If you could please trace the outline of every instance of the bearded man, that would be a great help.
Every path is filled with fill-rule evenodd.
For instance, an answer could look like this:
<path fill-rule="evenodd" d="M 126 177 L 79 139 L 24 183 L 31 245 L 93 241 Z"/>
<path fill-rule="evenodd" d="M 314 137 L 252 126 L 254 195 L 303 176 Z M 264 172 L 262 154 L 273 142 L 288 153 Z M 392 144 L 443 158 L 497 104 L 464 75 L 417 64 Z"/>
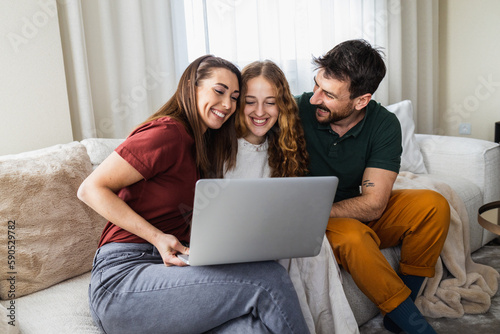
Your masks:
<path fill-rule="evenodd" d="M 352 40 L 341 43 L 323 56 L 313 60 L 317 67 L 313 92 L 296 97 L 305 134 L 310 161 L 309 169 L 312 176 L 338 176 L 339 182 L 336 198 L 332 206 L 326 234 L 338 263 L 351 274 L 358 287 L 380 310 L 384 316 L 384 326 L 393 333 L 436 333 L 413 303 L 425 277 L 434 277 L 435 266 L 445 241 L 450 221 L 449 204 L 443 196 L 431 190 L 391 190 L 399 172 L 402 151 L 401 140 L 401 127 L 395 115 L 373 100 L 372 96 L 386 74 L 386 67 L 380 51 L 363 40 Z M 392 268 L 379 249 L 401 245 L 401 257 L 398 273 Z"/>

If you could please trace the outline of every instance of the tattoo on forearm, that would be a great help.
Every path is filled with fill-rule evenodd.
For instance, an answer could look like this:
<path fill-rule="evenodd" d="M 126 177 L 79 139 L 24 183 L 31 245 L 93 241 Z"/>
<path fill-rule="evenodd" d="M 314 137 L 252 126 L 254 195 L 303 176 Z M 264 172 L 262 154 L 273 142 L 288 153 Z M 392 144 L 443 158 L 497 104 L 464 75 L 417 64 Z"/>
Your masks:
<path fill-rule="evenodd" d="M 369 180 L 364 180 L 363 182 L 363 186 L 366 187 L 374 187 L 375 185 L 374 183 Z"/>

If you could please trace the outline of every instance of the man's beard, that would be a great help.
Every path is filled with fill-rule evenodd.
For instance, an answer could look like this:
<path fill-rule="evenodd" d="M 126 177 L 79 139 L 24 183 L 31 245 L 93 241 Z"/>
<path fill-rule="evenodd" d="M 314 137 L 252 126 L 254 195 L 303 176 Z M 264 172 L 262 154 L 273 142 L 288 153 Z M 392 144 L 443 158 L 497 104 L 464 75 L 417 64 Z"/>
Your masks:
<path fill-rule="evenodd" d="M 323 125 L 328 125 L 342 120 L 350 116 L 354 111 L 353 106 L 351 105 L 347 106 L 343 109 L 336 113 L 335 114 L 330 111 L 324 104 L 319 104 L 321 105 L 316 105 L 316 108 L 320 109 L 329 113 L 329 117 L 325 119 L 321 120 L 318 120 L 319 123 Z"/>

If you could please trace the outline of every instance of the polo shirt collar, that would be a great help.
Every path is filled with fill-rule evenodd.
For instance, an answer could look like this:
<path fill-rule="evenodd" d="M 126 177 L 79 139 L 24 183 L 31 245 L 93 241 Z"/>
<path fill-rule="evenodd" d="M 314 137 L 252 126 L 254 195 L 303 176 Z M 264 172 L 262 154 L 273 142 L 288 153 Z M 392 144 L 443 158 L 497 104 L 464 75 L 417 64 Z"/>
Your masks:
<path fill-rule="evenodd" d="M 368 107 L 364 107 L 366 108 L 364 117 L 363 118 L 363 119 L 347 132 L 346 135 L 350 135 L 354 137 L 357 137 L 361 132 L 364 126 L 368 113 Z"/>

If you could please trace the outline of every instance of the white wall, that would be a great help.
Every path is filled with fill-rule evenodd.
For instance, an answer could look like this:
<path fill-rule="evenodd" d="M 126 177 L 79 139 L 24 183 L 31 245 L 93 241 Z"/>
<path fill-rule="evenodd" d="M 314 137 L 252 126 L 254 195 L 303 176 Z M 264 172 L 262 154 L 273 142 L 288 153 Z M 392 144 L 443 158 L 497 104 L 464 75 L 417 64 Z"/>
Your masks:
<path fill-rule="evenodd" d="M 68 142 L 73 140 L 67 94 L 56 5 L 55 0 L 0 0 L 0 147 L 0 155 L 16 153 Z"/>
<path fill-rule="evenodd" d="M 494 140 L 494 123 L 500 121 L 500 39 L 498 35 L 500 31 L 500 0 L 483 0 L 479 1 L 461 0 L 440 0 L 440 41 L 440 103 L 441 129 L 439 129 L 442 134 L 458 136 L 459 123 L 471 123 L 471 133 L 469 137 L 490 140 Z"/>

